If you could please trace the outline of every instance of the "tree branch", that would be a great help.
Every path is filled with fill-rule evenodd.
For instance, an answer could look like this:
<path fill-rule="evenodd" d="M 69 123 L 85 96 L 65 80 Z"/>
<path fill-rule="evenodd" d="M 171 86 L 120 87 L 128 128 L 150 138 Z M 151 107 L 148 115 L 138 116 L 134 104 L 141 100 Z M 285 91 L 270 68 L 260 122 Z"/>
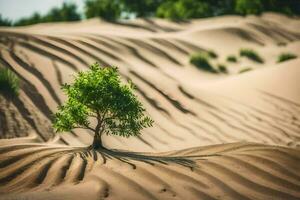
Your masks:
<path fill-rule="evenodd" d="M 78 127 L 73 127 L 73 129 L 87 129 L 95 132 L 95 129 L 92 128 L 88 126 L 76 126 Z"/>

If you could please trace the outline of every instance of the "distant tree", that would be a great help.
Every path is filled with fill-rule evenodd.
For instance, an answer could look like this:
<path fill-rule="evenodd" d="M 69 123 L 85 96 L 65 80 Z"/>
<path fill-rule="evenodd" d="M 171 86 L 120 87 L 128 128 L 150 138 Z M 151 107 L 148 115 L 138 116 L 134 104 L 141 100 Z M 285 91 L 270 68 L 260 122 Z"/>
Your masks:
<path fill-rule="evenodd" d="M 85 14 L 87 18 L 100 17 L 104 19 L 109 21 L 113 21 L 120 18 L 122 9 L 122 6 L 118 0 L 86 0 L 85 5 Z"/>
<path fill-rule="evenodd" d="M 124 10 L 129 13 L 133 13 L 138 17 L 145 17 L 152 16 L 155 14 L 156 10 L 159 6 L 164 0 L 120 0 L 120 4 L 121 2 L 123 5 Z"/>
<path fill-rule="evenodd" d="M 175 6 L 175 2 L 167 1 L 166 3 L 165 1 L 162 5 L 161 4 L 158 8 L 156 12 L 156 16 L 161 18 L 165 18 L 174 20 L 178 20 L 182 18 L 178 12 L 177 11 Z"/>
<path fill-rule="evenodd" d="M 213 12 L 213 16 L 215 16 L 227 14 L 234 14 L 235 10 L 235 1 L 237 0 L 209 0 L 211 1 L 206 1 L 210 4 L 212 12 Z"/>
<path fill-rule="evenodd" d="M 81 19 L 80 15 L 77 11 L 77 7 L 76 4 L 68 3 L 63 3 L 62 7 L 55 7 L 50 10 L 46 15 L 42 16 L 38 13 L 34 13 L 32 16 L 26 18 L 22 18 L 13 24 L 16 26 L 23 26 L 35 24 L 39 23 L 52 22 L 71 21 L 77 21 Z"/>
<path fill-rule="evenodd" d="M 5 18 L 2 18 L 2 16 L 0 13 L 0 26 L 11 26 L 12 24 L 12 23 L 9 19 Z"/>
<path fill-rule="evenodd" d="M 197 0 L 199 1 L 191 0 L 167 0 L 158 7 L 156 14 L 157 17 L 165 18 L 173 20 L 184 20 L 192 18 L 199 18 L 211 16 L 213 15 L 213 13 L 211 9 L 210 4 L 203 0 Z"/>
<path fill-rule="evenodd" d="M 299 15 L 300 13 L 300 1 L 298 0 L 284 0 L 286 1 L 278 0 L 264 0 L 262 2 L 264 6 L 264 11 L 270 11 L 279 12 L 290 15 Z"/>
<path fill-rule="evenodd" d="M 81 14 L 77 13 L 77 8 L 76 4 L 68 3 L 63 3 L 62 7 L 60 8 L 56 7 L 51 9 L 46 16 L 43 17 L 43 21 L 47 22 L 51 22 L 68 21 L 77 21 L 81 19 L 80 15 Z"/>
<path fill-rule="evenodd" d="M 39 13 L 35 12 L 34 14 L 29 17 L 22 18 L 17 21 L 12 25 L 17 26 L 23 26 L 30 25 L 38 23 L 41 23 L 42 21 L 41 15 Z"/>
<path fill-rule="evenodd" d="M 236 0 L 236 2 L 235 9 L 236 13 L 244 15 L 253 14 L 261 14 L 259 13 L 263 12 L 264 8 L 261 0 Z"/>
<path fill-rule="evenodd" d="M 54 123 L 54 127 L 57 132 L 66 131 L 71 131 L 72 129 L 79 128 L 88 129 L 94 132 L 94 140 L 92 146 L 94 149 L 103 148 L 101 136 L 104 134 L 111 135 L 117 135 L 125 137 L 135 136 L 139 135 L 141 129 L 152 126 L 153 121 L 143 113 L 146 111 L 133 92 L 134 86 L 132 83 L 128 84 L 122 84 L 117 69 L 108 67 L 104 68 L 100 67 L 97 63 L 90 66 L 90 70 L 83 72 L 79 72 L 72 84 L 65 84 L 62 88 L 68 97 L 68 99 L 64 105 L 60 106 L 58 111 L 55 115 Z M 90 121 L 94 120 L 95 124 L 94 127 Z"/>

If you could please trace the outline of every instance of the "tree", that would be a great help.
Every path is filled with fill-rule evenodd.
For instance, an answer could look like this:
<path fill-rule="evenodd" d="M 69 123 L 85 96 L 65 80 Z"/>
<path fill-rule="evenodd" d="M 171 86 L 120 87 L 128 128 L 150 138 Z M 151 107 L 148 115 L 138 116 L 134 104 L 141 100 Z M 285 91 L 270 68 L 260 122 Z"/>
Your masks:
<path fill-rule="evenodd" d="M 8 18 L 3 18 L 1 14 L 0 15 L 0 26 L 11 26 L 12 24 L 11 20 L 7 19 Z"/>
<path fill-rule="evenodd" d="M 290 15 L 299 15 L 300 13 L 300 1 L 298 0 L 284 0 L 286 1 L 278 0 L 265 0 L 262 2 L 264 6 L 264 11 L 268 11 L 279 12 Z"/>
<path fill-rule="evenodd" d="M 16 26 L 22 26 L 35 24 L 39 23 L 52 22 L 71 21 L 77 21 L 81 19 L 80 15 L 77 11 L 77 7 L 76 4 L 68 3 L 63 3 L 62 7 L 55 7 L 50 10 L 47 14 L 43 16 L 36 12 L 34 13 L 29 17 L 22 18 L 13 24 Z"/>
<path fill-rule="evenodd" d="M 147 17 L 152 16 L 155 14 L 156 10 L 158 7 L 163 1 L 163 0 L 124 0 L 120 0 L 123 5 L 124 10 L 129 13 L 133 13 L 137 16 L 135 17 Z"/>
<path fill-rule="evenodd" d="M 264 11 L 264 8 L 261 0 L 236 0 L 236 2 L 235 9 L 236 13 L 244 15 L 253 14 L 259 14 Z"/>
<path fill-rule="evenodd" d="M 64 2 L 61 8 L 55 7 L 50 10 L 47 15 L 43 17 L 43 21 L 46 22 L 51 22 L 68 21 L 77 21 L 81 19 L 80 15 L 81 14 L 77 13 L 77 8 L 76 4 L 68 3 L 66 3 Z"/>
<path fill-rule="evenodd" d="M 29 17 L 22 18 L 17 21 L 12 25 L 17 26 L 23 26 L 30 25 L 38 23 L 41 23 L 42 22 L 41 17 L 42 16 L 38 13 L 36 12 L 34 13 Z"/>
<path fill-rule="evenodd" d="M 173 20 L 184 20 L 192 18 L 199 18 L 211 16 L 213 15 L 210 4 L 203 0 L 197 0 L 199 1 L 191 0 L 168 0 L 161 4 L 158 8 L 156 14 L 157 17 L 165 18 Z"/>
<path fill-rule="evenodd" d="M 122 9 L 121 10 L 121 5 L 119 1 L 117 0 L 86 0 L 85 5 L 85 14 L 87 18 L 100 17 L 104 19 L 109 21 L 113 21 L 120 18 Z"/>
<path fill-rule="evenodd" d="M 209 3 L 211 7 L 212 13 L 213 11 L 213 16 L 216 16 L 228 14 L 235 14 L 234 7 L 235 9 L 235 1 L 237 0 L 210 0 Z"/>
<path fill-rule="evenodd" d="M 76 128 L 81 128 L 90 130 L 94 132 L 94 139 L 92 147 L 96 149 L 100 149 L 103 148 L 101 136 L 104 134 L 111 135 L 116 135 L 125 137 L 138 136 L 143 128 L 150 127 L 152 126 L 153 122 L 149 117 L 144 114 L 145 109 L 134 94 L 133 92 L 134 86 L 131 82 L 128 84 L 122 84 L 117 68 L 108 67 L 102 68 L 96 63 L 90 66 L 90 70 L 83 72 L 79 72 L 72 84 L 65 84 L 61 87 L 68 97 L 68 99 L 64 105 L 60 106 L 58 111 L 55 115 L 54 123 L 54 127 L 57 132 L 66 131 L 70 131 Z"/>

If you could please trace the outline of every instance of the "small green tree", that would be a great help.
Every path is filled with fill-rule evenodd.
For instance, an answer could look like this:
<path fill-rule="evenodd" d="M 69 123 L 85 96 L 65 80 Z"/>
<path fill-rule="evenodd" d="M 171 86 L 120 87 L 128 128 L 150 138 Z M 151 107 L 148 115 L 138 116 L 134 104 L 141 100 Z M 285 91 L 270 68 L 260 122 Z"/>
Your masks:
<path fill-rule="evenodd" d="M 136 136 L 140 134 L 140 130 L 147 127 L 151 127 L 153 123 L 152 119 L 144 114 L 145 109 L 141 103 L 133 92 L 134 86 L 131 82 L 128 84 L 122 84 L 117 68 L 104 67 L 106 68 L 101 67 L 96 63 L 90 66 L 90 70 L 83 72 L 79 72 L 72 84 L 65 84 L 61 87 L 68 97 L 68 99 L 64 105 L 60 106 L 58 111 L 55 115 L 54 123 L 54 127 L 57 132 L 66 131 L 70 131 L 76 128 L 80 128 L 92 130 L 94 133 L 94 139 L 92 147 L 96 149 L 103 148 L 101 136 L 104 134 L 111 135 L 117 135 L 125 137 Z M 89 123 L 93 120 L 96 123 Z"/>

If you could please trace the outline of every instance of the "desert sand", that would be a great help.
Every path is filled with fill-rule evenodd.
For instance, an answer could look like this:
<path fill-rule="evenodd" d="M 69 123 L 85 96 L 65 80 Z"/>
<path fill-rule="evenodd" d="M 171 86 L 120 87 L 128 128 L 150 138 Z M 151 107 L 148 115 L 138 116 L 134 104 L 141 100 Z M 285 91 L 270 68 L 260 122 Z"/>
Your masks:
<path fill-rule="evenodd" d="M 0 96 L 0 199 L 183 199 L 300 199 L 300 62 L 299 58 L 281 63 L 277 63 L 277 56 L 283 52 L 290 52 L 300 56 L 300 20 L 272 13 L 267 13 L 260 16 L 250 16 L 246 17 L 228 16 L 189 21 L 179 23 L 156 19 L 140 19 L 115 23 L 110 23 L 95 19 L 72 23 L 41 24 L 25 27 L 0 29 L 0 62 L 2 66 L 10 68 L 20 77 L 22 83 L 19 98 L 9 102 Z M 117 66 L 124 81 L 131 79 L 137 86 L 136 93 L 155 122 L 154 127 L 143 130 L 140 137 L 127 139 L 115 136 L 104 137 L 104 145 L 113 151 L 98 152 L 86 148 L 92 141 L 93 133 L 85 130 L 75 130 L 70 133 L 55 134 L 51 127 L 52 116 L 58 107 L 66 98 L 60 89 L 61 84 L 72 81 L 73 75 L 80 70 L 86 70 L 89 64 L 97 61 L 104 66 Z M 227 66 L 229 74 L 214 74 L 200 70 L 189 63 L 189 56 L 194 52 L 214 50 L 218 55 L 213 64 L 221 63 Z M 238 55 L 241 48 L 253 48 L 266 60 L 263 64 L 256 63 L 246 58 L 239 58 L 237 63 L 230 63 L 225 60 L 228 55 Z M 254 70 L 242 73 L 237 72 L 249 67 Z"/>

